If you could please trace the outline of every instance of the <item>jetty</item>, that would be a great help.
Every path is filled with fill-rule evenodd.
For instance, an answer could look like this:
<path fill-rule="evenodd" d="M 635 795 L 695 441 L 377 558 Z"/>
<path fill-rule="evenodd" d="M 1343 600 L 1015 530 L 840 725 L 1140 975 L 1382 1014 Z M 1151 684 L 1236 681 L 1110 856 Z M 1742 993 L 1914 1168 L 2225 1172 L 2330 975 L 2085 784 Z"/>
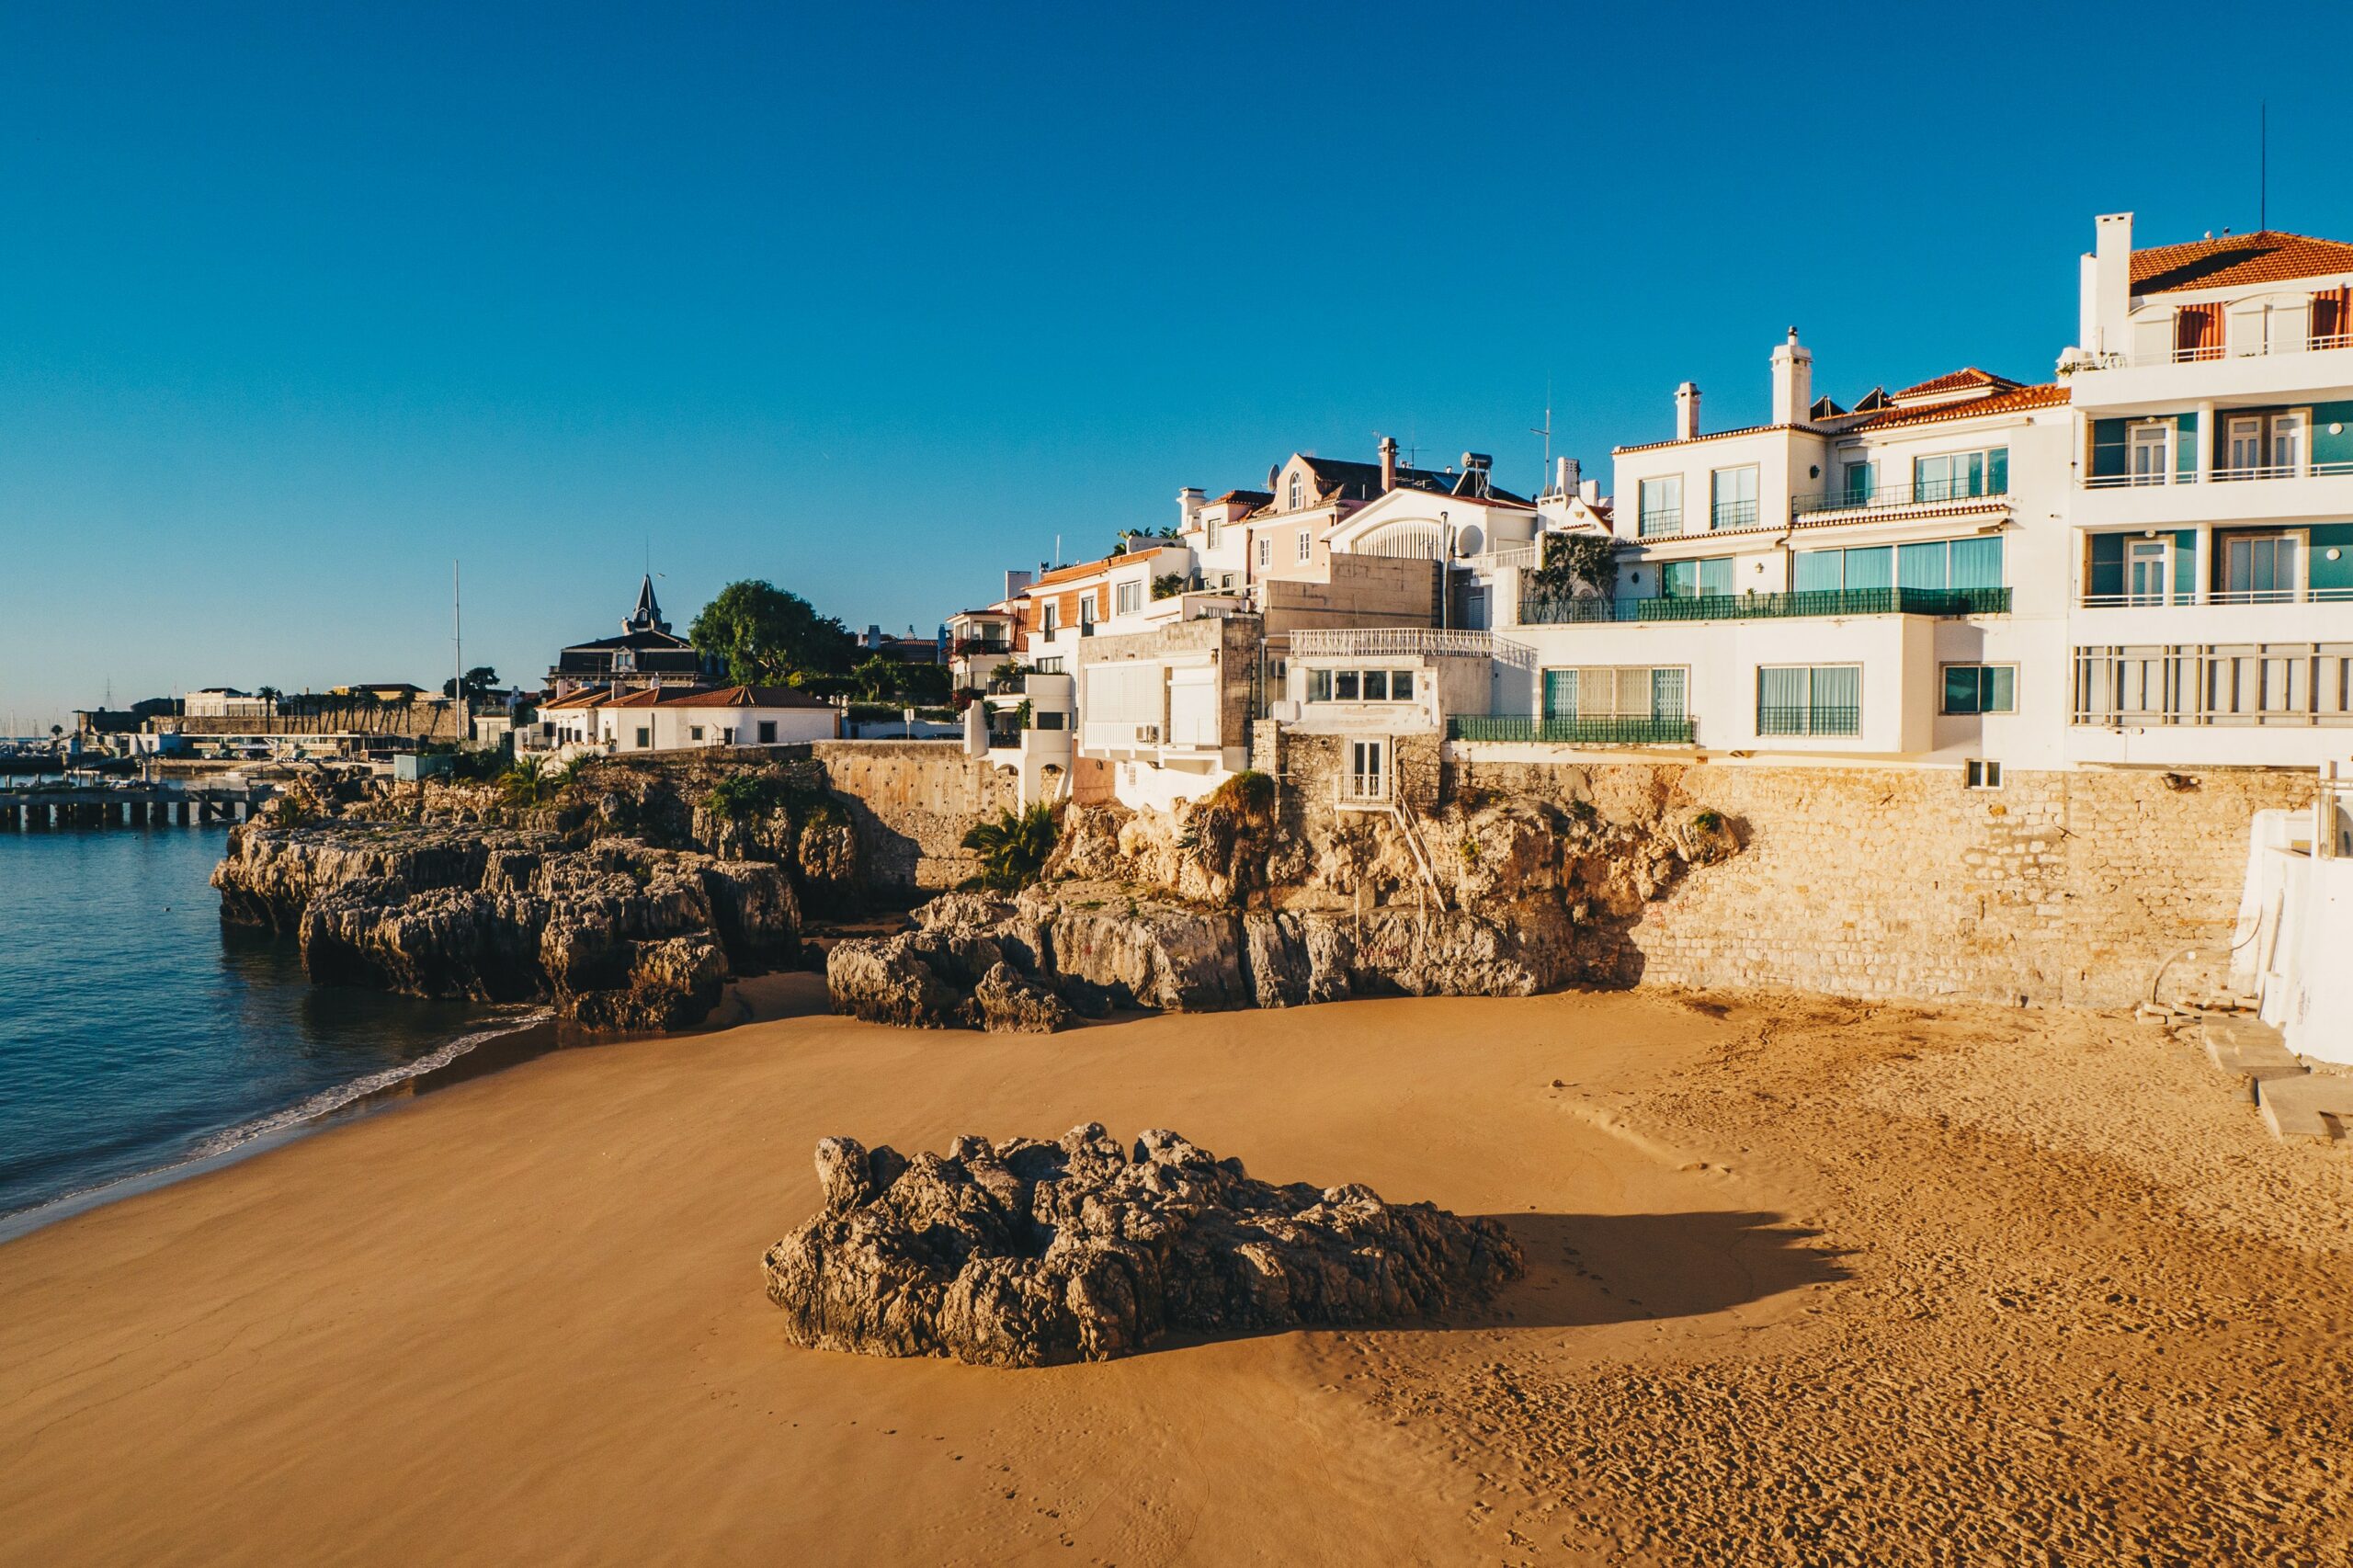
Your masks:
<path fill-rule="evenodd" d="M 0 790 L 0 832 L 209 824 L 246 820 L 277 791 L 273 783 L 213 783 L 188 785 L 166 783 L 114 786 L 84 785 Z"/>

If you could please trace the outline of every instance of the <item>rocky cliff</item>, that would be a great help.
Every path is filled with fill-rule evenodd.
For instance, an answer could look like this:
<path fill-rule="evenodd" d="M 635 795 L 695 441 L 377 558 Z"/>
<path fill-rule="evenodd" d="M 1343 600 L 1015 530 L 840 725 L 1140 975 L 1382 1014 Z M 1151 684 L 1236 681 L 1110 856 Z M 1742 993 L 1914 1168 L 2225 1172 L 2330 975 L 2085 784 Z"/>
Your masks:
<path fill-rule="evenodd" d="M 916 1027 L 1051 1030 L 1106 1006 L 1177 1011 L 1284 1006 L 1380 994 L 1525 995 L 1574 983 L 1628 983 L 1626 928 L 1688 871 L 1737 852 L 1736 827 L 1715 812 L 1673 806 L 1626 822 L 1535 801 L 1507 801 L 1439 813 L 1417 829 L 1418 852 L 1397 825 L 1370 821 L 1278 847 L 1267 823 L 1158 824 L 1115 807 L 1072 808 L 1046 880 L 1012 899 L 952 893 L 916 910 L 917 929 L 894 937 L 840 942 L 828 953 L 827 978 L 836 1010 L 871 1020 Z M 1268 885 L 1270 864 L 1288 880 Z"/>

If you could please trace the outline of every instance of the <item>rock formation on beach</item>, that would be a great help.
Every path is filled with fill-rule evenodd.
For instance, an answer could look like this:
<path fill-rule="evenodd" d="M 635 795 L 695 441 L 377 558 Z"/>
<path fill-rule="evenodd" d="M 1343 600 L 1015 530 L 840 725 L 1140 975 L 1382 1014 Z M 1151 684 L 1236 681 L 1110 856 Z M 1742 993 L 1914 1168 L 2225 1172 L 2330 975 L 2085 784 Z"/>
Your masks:
<path fill-rule="evenodd" d="M 949 1154 L 904 1154 L 835 1136 L 816 1146 L 824 1209 L 765 1255 L 767 1289 L 798 1344 L 878 1356 L 949 1356 L 978 1364 L 1016 1367 L 1108 1358 L 1144 1348 L 1166 1330 L 1220 1333 L 1405 1321 L 1484 1300 L 1525 1271 L 1520 1249 L 1495 1220 L 1462 1218 L 1426 1203 L 1390 1205 L 1364 1186 L 1269 1185 L 1165 1130 L 1146 1131 L 1130 1152 L 1093 1123 L 1050 1142 L 959 1137 Z"/>
<path fill-rule="evenodd" d="M 418 995 L 497 1001 L 549 999 L 563 1015 L 592 1028 L 659 1030 L 699 1024 L 717 1003 L 724 979 L 792 961 L 801 917 L 791 881 L 781 866 L 652 847 L 637 839 L 598 838 L 572 849 L 554 835 L 524 830 L 354 822 L 278 828 L 247 824 L 233 830 L 226 856 L 213 874 L 226 920 L 299 935 L 306 971 L 315 983 L 365 985 Z"/>
<path fill-rule="evenodd" d="M 1426 829 L 1445 874 L 1434 890 L 1419 878 L 1402 840 L 1366 826 L 1290 844 L 1283 885 L 1245 889 L 1233 869 L 1256 862 L 1232 825 L 1179 837 L 1119 806 L 1069 807 L 1048 879 L 1010 899 L 972 892 L 945 895 L 916 910 L 914 931 L 838 943 L 828 952 L 827 981 L 837 1012 L 906 1027 L 1049 1030 L 1110 1006 L 1182 1012 L 1294 1006 L 1371 994 L 1528 995 L 1580 981 L 1627 981 L 1623 929 L 1687 871 L 1736 853 L 1735 831 L 1714 813 L 1685 809 L 1627 824 L 1538 801 L 1513 800 L 1450 812 Z M 1203 871 L 1198 858 L 1207 851 L 1222 869 Z"/>

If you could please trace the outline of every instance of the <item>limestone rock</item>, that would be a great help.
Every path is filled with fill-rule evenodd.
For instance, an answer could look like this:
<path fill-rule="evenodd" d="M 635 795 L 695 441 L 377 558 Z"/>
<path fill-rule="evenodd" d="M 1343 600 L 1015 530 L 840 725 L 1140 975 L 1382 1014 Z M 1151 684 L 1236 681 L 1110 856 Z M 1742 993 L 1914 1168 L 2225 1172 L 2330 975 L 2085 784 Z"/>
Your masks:
<path fill-rule="evenodd" d="M 1219 1333 L 1415 1320 L 1483 1300 L 1525 1271 L 1519 1248 L 1495 1220 L 1461 1218 L 1425 1203 L 1389 1205 L 1365 1186 L 1270 1185 L 1164 1129 L 1145 1132 L 1130 1152 L 1092 1123 L 1051 1142 L 959 1137 L 949 1154 L 903 1155 L 837 1136 L 820 1142 L 816 1159 L 824 1208 L 765 1255 L 767 1289 L 797 1344 L 889 1357 L 938 1355 L 1004 1368 L 1102 1359 L 1143 1349 L 1167 1329 Z"/>
<path fill-rule="evenodd" d="M 1074 1010 L 1054 993 L 1000 960 L 983 976 L 973 988 L 972 1002 L 981 1028 L 991 1032 L 1051 1033 L 1069 1026 Z"/>

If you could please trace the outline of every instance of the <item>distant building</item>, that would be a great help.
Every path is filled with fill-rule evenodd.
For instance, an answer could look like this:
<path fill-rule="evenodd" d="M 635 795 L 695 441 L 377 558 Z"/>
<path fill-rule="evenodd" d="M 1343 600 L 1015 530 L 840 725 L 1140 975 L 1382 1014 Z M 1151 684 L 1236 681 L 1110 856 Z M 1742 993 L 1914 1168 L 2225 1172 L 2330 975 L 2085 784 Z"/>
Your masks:
<path fill-rule="evenodd" d="M 187 717 L 208 718 L 267 718 L 275 712 L 274 699 L 255 696 L 234 688 L 212 687 L 188 692 L 181 710 Z"/>
<path fill-rule="evenodd" d="M 634 609 L 622 622 L 623 633 L 564 647 L 548 676 L 548 685 L 558 699 L 589 687 L 633 689 L 676 686 L 693 686 L 717 680 L 722 672 L 717 660 L 699 653 L 688 641 L 675 635 L 660 609 L 649 574 L 643 579 Z"/>
<path fill-rule="evenodd" d="M 538 722 L 515 732 L 518 747 L 528 751 L 594 750 L 616 755 L 638 752 L 784 744 L 836 738 L 840 733 L 841 710 L 830 703 L 790 687 L 592 687 L 566 695 L 541 707 Z"/>
<path fill-rule="evenodd" d="M 341 698 L 369 698 L 388 705 L 412 703 L 429 695 L 425 688 L 408 682 L 385 682 L 381 683 L 350 683 L 329 687 L 327 695 Z M 192 706 L 188 710 L 192 717 L 196 710 Z M 196 694 L 191 694 L 191 703 Z"/>
<path fill-rule="evenodd" d="M 864 632 L 856 635 L 855 642 L 861 653 L 868 656 L 879 655 L 900 663 L 928 665 L 939 665 L 948 662 L 943 639 L 938 636 L 925 638 L 910 633 L 904 637 L 882 632 L 879 626 L 870 625 Z"/>

